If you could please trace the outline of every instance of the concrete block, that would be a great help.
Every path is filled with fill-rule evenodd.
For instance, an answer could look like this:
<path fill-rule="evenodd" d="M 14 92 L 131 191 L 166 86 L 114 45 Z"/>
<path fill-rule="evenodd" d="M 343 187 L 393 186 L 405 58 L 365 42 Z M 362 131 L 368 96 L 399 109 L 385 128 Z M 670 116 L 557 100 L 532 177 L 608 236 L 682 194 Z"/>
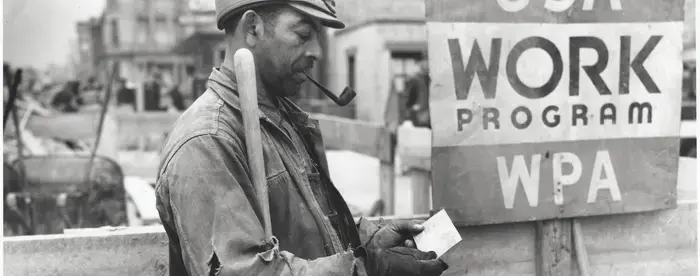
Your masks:
<path fill-rule="evenodd" d="M 161 227 L 161 231 L 154 231 L 150 227 L 148 231 L 137 231 L 133 230 L 109 232 L 86 233 L 71 235 L 28 236 L 5 238 L 4 243 L 3 274 L 8 276 L 41 275 L 91 275 L 139 275 L 158 276 L 167 275 L 168 265 L 167 237 Z"/>

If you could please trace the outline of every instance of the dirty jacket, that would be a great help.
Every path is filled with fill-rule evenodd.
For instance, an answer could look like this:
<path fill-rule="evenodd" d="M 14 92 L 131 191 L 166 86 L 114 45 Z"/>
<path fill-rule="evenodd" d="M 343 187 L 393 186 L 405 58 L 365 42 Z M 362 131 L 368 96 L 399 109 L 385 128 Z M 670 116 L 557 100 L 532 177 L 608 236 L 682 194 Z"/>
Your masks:
<path fill-rule="evenodd" d="M 280 114 L 263 93 L 259 93 L 259 114 L 273 236 L 277 239 L 264 236 L 261 211 L 250 176 L 239 100 L 235 81 L 216 68 L 210 76 L 207 90 L 176 122 L 162 150 L 156 189 L 158 211 L 169 239 L 170 269 L 172 275 L 364 275 L 364 259 L 351 249 L 361 244 L 377 227 L 361 219 L 362 239 L 345 201 L 332 184 L 327 186 L 327 201 L 334 205 L 335 214 L 324 212 L 314 195 L 299 153 L 288 136 L 279 128 Z M 311 150 L 321 167 L 321 176 L 331 183 L 318 122 L 292 104 L 297 110 L 292 110 L 291 119 L 310 145 Z"/>

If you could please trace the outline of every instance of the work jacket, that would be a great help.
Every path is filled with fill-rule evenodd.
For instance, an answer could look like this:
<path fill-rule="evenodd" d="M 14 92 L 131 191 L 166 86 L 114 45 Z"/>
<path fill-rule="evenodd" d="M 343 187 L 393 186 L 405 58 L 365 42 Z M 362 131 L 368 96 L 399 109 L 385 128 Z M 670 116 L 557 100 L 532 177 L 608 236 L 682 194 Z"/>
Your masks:
<path fill-rule="evenodd" d="M 362 244 L 377 227 L 361 218 L 360 234 L 344 199 L 331 182 L 318 123 L 286 99 L 280 99 L 288 108 L 289 118 L 308 143 L 310 153 L 320 165 L 320 177 L 309 176 L 299 150 L 282 129 L 280 112 L 263 93 L 258 93 L 260 125 L 266 177 L 268 188 L 273 238 L 264 236 L 261 211 L 250 176 L 242 118 L 235 80 L 215 68 L 209 78 L 208 89 L 177 120 L 162 150 L 156 189 L 158 212 L 169 239 L 170 269 L 172 275 L 364 275 L 364 257 L 351 250 Z M 323 195 L 317 194 L 313 187 L 320 185 L 315 179 L 324 178 L 328 184 Z M 332 208 L 323 208 L 324 204 L 332 205 Z M 318 202 L 324 197 L 326 202 Z"/>

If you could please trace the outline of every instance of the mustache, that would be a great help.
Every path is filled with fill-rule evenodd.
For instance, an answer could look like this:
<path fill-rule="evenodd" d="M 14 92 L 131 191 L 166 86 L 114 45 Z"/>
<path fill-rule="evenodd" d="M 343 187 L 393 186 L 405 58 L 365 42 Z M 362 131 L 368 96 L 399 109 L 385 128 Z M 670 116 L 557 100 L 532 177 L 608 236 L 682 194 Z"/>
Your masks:
<path fill-rule="evenodd" d="M 311 58 L 309 58 L 299 62 L 295 67 L 293 71 L 295 72 L 310 73 L 314 66 L 315 61 Z"/>

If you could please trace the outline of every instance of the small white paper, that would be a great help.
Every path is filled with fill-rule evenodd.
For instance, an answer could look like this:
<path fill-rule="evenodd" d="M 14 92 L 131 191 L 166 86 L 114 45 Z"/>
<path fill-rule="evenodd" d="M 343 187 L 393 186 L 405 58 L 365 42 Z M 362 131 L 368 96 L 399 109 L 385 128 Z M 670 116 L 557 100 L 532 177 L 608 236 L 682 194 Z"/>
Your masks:
<path fill-rule="evenodd" d="M 440 257 L 451 248 L 462 240 L 461 236 L 444 209 L 434 215 L 422 224 L 424 226 L 424 230 L 419 234 L 414 237 L 417 249 L 427 252 L 429 251 L 433 251 Z"/>

